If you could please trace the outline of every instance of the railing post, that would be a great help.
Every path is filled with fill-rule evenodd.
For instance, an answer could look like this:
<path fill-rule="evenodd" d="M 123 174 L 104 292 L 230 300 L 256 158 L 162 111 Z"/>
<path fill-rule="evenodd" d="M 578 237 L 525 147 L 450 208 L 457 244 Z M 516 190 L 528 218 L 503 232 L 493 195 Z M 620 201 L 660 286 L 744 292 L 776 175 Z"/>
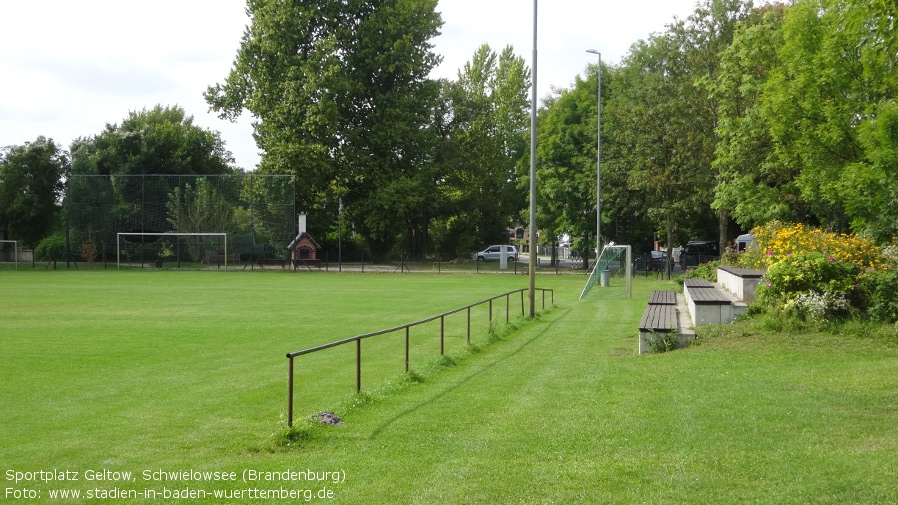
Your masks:
<path fill-rule="evenodd" d="M 510 293 L 506 293 L 506 323 L 508 323 L 510 319 L 509 313 L 510 311 Z"/>
<path fill-rule="evenodd" d="M 492 297 L 489 301 L 489 322 L 491 328 L 492 326 L 492 314 L 493 300 Z"/>
<path fill-rule="evenodd" d="M 471 308 L 470 304 L 467 308 L 467 344 L 470 345 L 471 341 Z"/>
<path fill-rule="evenodd" d="M 356 385 L 357 393 L 360 393 L 361 387 L 361 339 L 357 339 L 356 342 Z"/>
<path fill-rule="evenodd" d="M 406 325 L 405 330 L 405 368 L 406 374 L 409 370 L 409 335 L 410 327 Z"/>
<path fill-rule="evenodd" d="M 520 290 L 521 298 L 521 316 L 524 317 L 525 315 L 525 305 L 524 290 Z"/>
<path fill-rule="evenodd" d="M 440 316 L 440 352 L 441 356 L 444 355 L 444 316 Z"/>
<path fill-rule="evenodd" d="M 294 360 L 292 356 L 289 356 L 288 394 L 288 427 L 292 427 L 293 420 L 294 382 Z"/>

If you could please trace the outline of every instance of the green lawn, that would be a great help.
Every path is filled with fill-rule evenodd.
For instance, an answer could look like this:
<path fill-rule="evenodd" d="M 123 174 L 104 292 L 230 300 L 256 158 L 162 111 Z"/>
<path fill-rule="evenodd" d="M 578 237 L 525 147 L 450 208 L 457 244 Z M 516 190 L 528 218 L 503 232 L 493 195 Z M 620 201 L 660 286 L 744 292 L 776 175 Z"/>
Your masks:
<path fill-rule="evenodd" d="M 556 305 L 531 322 L 513 317 L 512 330 L 487 335 L 485 314 L 474 314 L 476 353 L 464 346 L 464 320 L 447 323 L 449 360 L 436 367 L 439 325 L 413 331 L 413 381 L 404 381 L 401 335 L 364 346 L 363 395 L 354 398 L 353 347 L 329 351 L 298 363 L 297 416 L 332 408 L 345 420 L 345 426 L 302 427 L 289 435 L 285 428 L 287 351 L 409 322 L 526 285 L 526 277 L 504 275 L 287 274 L 280 272 L 4 272 L 0 272 L 0 427 L 0 470 L 30 471 L 47 469 L 132 471 L 139 475 L 136 482 L 26 483 L 47 503 L 52 488 L 203 489 L 245 492 L 241 499 L 194 499 L 181 502 L 264 503 L 287 501 L 247 495 L 246 488 L 332 491 L 334 503 L 898 503 L 898 388 L 898 345 L 852 336 L 767 334 L 745 323 L 705 332 L 700 345 L 666 354 L 635 356 L 636 326 L 650 290 L 673 287 L 671 283 L 640 278 L 634 282 L 633 300 L 626 300 L 619 279 L 578 302 L 583 276 L 540 276 L 537 286 L 556 289 Z M 220 470 L 231 471 L 339 471 L 342 482 L 147 482 L 139 477 L 144 470 Z"/>

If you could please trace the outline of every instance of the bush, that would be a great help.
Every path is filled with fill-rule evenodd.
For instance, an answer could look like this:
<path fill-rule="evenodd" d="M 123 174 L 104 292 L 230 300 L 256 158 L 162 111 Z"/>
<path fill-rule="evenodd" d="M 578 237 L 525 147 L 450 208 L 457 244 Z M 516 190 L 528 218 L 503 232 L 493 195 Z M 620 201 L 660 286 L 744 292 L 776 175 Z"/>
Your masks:
<path fill-rule="evenodd" d="M 758 302 L 786 315 L 795 315 L 811 321 L 824 321 L 834 316 L 839 317 L 848 315 L 852 307 L 858 308 L 864 305 L 863 291 L 857 282 L 859 269 L 851 263 L 839 261 L 833 256 L 826 256 L 819 252 L 805 252 L 788 255 L 771 265 L 764 277 L 765 281 L 758 289 Z"/>
<path fill-rule="evenodd" d="M 59 260 L 64 258 L 66 253 L 66 241 L 65 234 L 61 232 L 57 232 L 41 240 L 34 250 L 34 253 L 38 260 L 44 261 Z"/>
<path fill-rule="evenodd" d="M 889 270 L 868 271 L 862 278 L 862 283 L 868 302 L 868 314 L 871 319 L 878 322 L 893 322 L 898 321 L 898 269 L 887 269 Z"/>
<path fill-rule="evenodd" d="M 686 271 L 682 277 L 686 278 L 704 279 L 713 282 L 717 282 L 717 267 L 721 264 L 721 261 L 709 261 L 709 262 L 701 264 L 694 268 Z"/>

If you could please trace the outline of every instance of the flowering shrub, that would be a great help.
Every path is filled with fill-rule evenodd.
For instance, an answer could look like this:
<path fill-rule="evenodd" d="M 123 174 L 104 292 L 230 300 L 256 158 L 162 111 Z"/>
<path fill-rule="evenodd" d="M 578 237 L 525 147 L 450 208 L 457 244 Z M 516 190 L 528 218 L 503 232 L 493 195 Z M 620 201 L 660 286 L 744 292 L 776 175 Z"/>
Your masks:
<path fill-rule="evenodd" d="M 829 316 L 846 314 L 850 308 L 850 303 L 844 295 L 837 295 L 830 293 L 819 293 L 814 291 L 810 291 L 806 293 L 799 293 L 797 297 L 786 302 L 783 307 L 784 312 L 789 313 L 794 312 L 801 317 L 811 321 L 821 322 L 827 320 Z"/>
<path fill-rule="evenodd" d="M 791 255 L 816 251 L 833 258 L 835 262 L 848 263 L 862 270 L 868 268 L 881 268 L 885 261 L 881 249 L 870 239 L 856 235 L 832 233 L 802 224 L 787 224 L 775 220 L 752 230 L 757 245 L 741 255 L 741 265 L 766 271 L 775 263 Z"/>
<path fill-rule="evenodd" d="M 765 282 L 759 289 L 759 294 L 770 297 L 794 297 L 799 293 L 813 291 L 838 295 L 846 295 L 853 291 L 856 277 L 860 272 L 858 268 L 850 263 L 839 261 L 833 256 L 826 256 L 818 252 L 803 252 L 789 255 L 776 262 L 772 263 L 764 276 Z"/>

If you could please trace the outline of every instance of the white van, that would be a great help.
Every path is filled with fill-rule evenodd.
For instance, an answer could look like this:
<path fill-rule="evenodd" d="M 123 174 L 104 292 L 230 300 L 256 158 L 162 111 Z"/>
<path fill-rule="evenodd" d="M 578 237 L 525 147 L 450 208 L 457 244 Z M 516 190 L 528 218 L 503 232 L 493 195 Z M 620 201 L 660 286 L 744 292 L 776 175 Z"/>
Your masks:
<path fill-rule="evenodd" d="M 736 239 L 736 252 L 742 252 L 751 247 L 755 244 L 754 237 L 752 234 L 745 234 L 739 235 Z"/>

